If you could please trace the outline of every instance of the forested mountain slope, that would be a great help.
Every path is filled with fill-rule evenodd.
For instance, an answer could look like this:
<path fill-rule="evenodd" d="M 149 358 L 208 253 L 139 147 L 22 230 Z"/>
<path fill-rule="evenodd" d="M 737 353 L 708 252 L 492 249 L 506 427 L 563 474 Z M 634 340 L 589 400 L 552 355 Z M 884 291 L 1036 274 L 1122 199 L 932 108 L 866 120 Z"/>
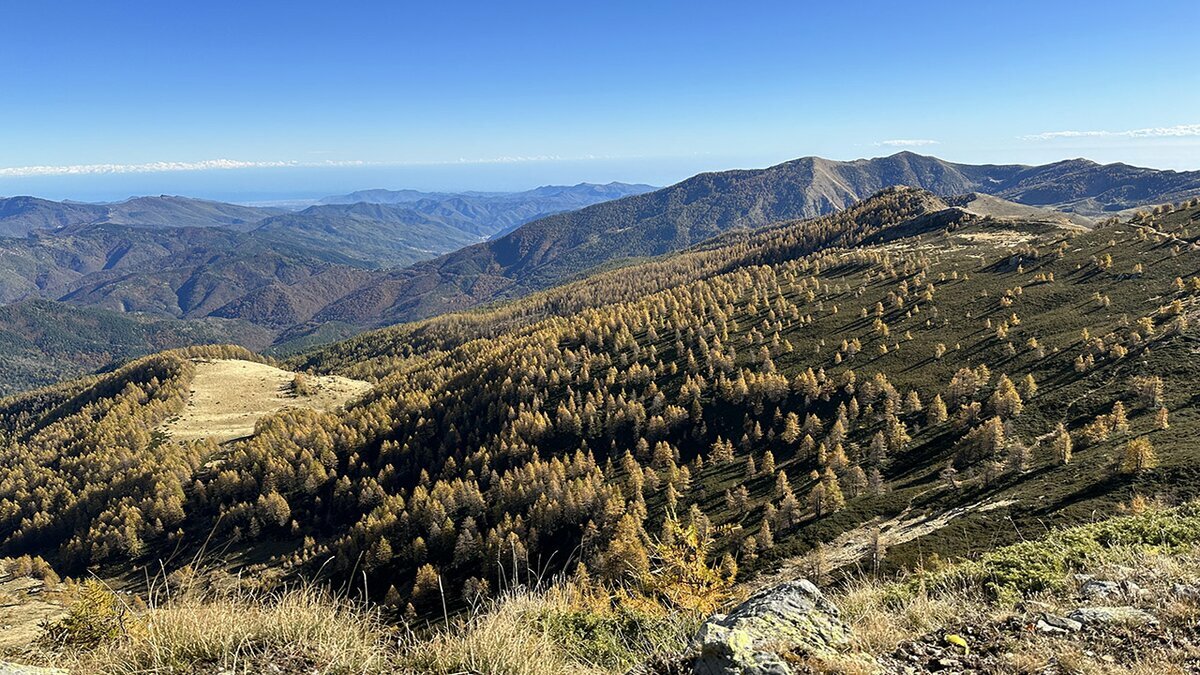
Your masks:
<path fill-rule="evenodd" d="M 335 302 L 317 317 L 354 323 L 396 323 L 523 295 L 571 280 L 585 271 L 623 259 L 660 255 L 678 250 L 730 230 L 759 227 L 782 220 L 815 217 L 841 209 L 888 186 L 901 185 L 922 188 L 944 197 L 976 192 L 997 196 L 1031 207 L 1060 208 L 1092 216 L 1136 206 L 1193 197 L 1200 192 L 1200 172 L 1172 172 L 1072 160 L 1042 166 L 958 164 L 905 152 L 888 157 L 841 162 L 814 157 L 802 158 L 764 169 L 704 173 L 663 189 L 537 220 L 504 236 L 398 271 Z"/>
<path fill-rule="evenodd" d="M 716 556 L 746 573 L 773 567 L 881 519 L 956 516 L 884 551 L 882 570 L 967 555 L 1018 540 L 1023 532 L 1103 517 L 1135 495 L 1178 501 L 1198 494 L 1200 412 L 1195 394 L 1200 204 L 1171 207 L 1083 232 L 1050 224 L 978 217 L 921 190 L 887 190 L 840 214 L 726 238 L 630 269 L 609 272 L 502 307 L 368 333 L 296 360 L 292 366 L 372 381 L 374 389 L 343 412 L 285 411 L 260 421 L 254 437 L 222 446 L 174 444 L 153 432 L 187 400 L 190 351 L 155 355 L 101 378 L 7 399 L 0 406 L 4 465 L 12 468 L 0 486 L 0 553 L 40 553 L 68 571 L 196 549 L 207 540 L 264 584 L 282 574 L 365 575 L 376 598 L 418 613 L 441 613 L 438 577 L 450 603 L 490 592 L 514 569 L 573 570 L 582 562 L 596 582 L 635 583 L 649 563 L 647 550 L 670 511 L 717 538 Z"/>
<path fill-rule="evenodd" d="M 59 230 L 91 225 L 112 224 L 154 228 L 197 227 L 219 227 L 237 230 L 247 230 L 260 220 L 283 212 L 282 209 L 253 207 L 175 196 L 162 195 L 155 197 L 139 197 L 119 202 L 100 204 L 72 202 L 57 202 L 25 196 L 0 199 L 0 236 L 23 236 L 39 230 Z"/>
<path fill-rule="evenodd" d="M 114 312 L 91 308 L 81 308 L 43 300 L 32 300 L 0 306 L 0 397 L 82 376 L 106 367 L 115 366 L 145 354 L 172 348 L 201 344 L 235 343 L 263 349 L 270 345 L 274 334 L 269 330 L 244 321 L 213 318 L 191 321 Z"/>
<path fill-rule="evenodd" d="M 54 203 L 30 198 L 9 198 L 0 207 L 0 229 L 20 236 L 0 240 L 0 301 L 55 300 L 78 306 L 191 320 L 211 317 L 245 320 L 272 332 L 278 349 L 286 352 L 367 329 L 521 297 L 613 267 L 686 249 L 717 236 L 838 210 L 890 184 L 924 187 L 939 196 L 975 194 L 957 206 L 975 214 L 1087 226 L 1089 219 L 1077 213 L 1061 215 L 1042 206 L 1096 212 L 1154 200 L 1158 195 L 1189 195 L 1196 187 L 1195 175 L 1071 161 L 1038 167 L 962 165 L 902 152 L 891 157 L 841 162 L 808 157 L 765 169 L 702 174 L 665 189 L 644 193 L 646 186 L 618 184 L 543 187 L 521 193 L 436 194 L 370 191 L 361 197 L 396 203 L 323 204 L 292 214 L 176 197 L 139 198 L 113 204 Z M 547 212 L 573 208 L 622 195 L 630 196 L 540 218 Z M 72 371 L 73 363 L 61 363 L 51 370 Z M 82 354 L 79 363 L 96 361 L 97 354 Z"/>

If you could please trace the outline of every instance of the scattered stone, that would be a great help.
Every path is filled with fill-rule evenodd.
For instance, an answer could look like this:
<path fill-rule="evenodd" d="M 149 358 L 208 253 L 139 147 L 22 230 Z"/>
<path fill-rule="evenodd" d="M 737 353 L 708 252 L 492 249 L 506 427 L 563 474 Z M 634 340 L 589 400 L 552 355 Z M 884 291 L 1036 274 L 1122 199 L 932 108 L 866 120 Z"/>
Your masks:
<path fill-rule="evenodd" d="M 1133 607 L 1122 606 L 1118 607 L 1085 607 L 1079 608 L 1070 613 L 1067 617 L 1084 625 L 1109 624 L 1144 625 L 1154 625 L 1158 623 L 1157 619 L 1152 615 L 1142 610 Z"/>
<path fill-rule="evenodd" d="M 793 671 L 780 656 L 780 652 L 817 656 L 832 655 L 850 645 L 850 631 L 840 619 L 838 609 L 823 596 L 818 588 L 806 579 L 782 584 L 760 591 L 725 615 L 714 615 L 702 625 L 689 649 L 691 655 L 693 675 L 790 675 Z"/>
<path fill-rule="evenodd" d="M 1119 582 L 1098 580 L 1092 579 L 1083 583 L 1080 590 L 1085 598 L 1095 601 L 1108 601 L 1119 598 L 1136 599 L 1142 595 L 1143 591 L 1136 583 L 1127 580 Z"/>
<path fill-rule="evenodd" d="M 1176 583 L 1172 587 L 1172 595 L 1177 598 L 1194 602 L 1200 602 L 1200 585 Z"/>
<path fill-rule="evenodd" d="M 1038 623 L 1042 623 L 1065 633 L 1073 633 L 1085 626 L 1080 622 L 1073 619 L 1069 619 L 1065 616 L 1059 616 L 1056 614 L 1045 613 L 1038 618 Z"/>
<path fill-rule="evenodd" d="M 1038 632 L 1054 634 L 1064 634 L 1081 630 L 1083 626 L 1081 622 L 1073 619 L 1064 617 L 1050 613 L 1043 613 L 1039 618 L 1036 624 Z"/>

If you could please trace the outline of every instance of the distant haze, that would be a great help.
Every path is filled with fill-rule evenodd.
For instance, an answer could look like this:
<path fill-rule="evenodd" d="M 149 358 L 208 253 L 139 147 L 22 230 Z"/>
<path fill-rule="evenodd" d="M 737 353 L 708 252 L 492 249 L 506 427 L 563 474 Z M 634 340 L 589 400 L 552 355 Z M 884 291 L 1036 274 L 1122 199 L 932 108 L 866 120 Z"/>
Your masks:
<path fill-rule="evenodd" d="M 573 185 L 581 182 L 600 183 L 619 182 L 667 185 L 697 172 L 688 168 L 699 164 L 698 171 L 728 168 L 719 158 L 625 161 L 614 160 L 544 161 L 501 163 L 343 167 L 268 168 L 141 173 L 22 177 L 0 177 L 0 196 L 30 195 L 54 200 L 115 201 L 138 195 L 172 194 L 239 203 L 321 199 L 326 196 L 376 188 L 448 192 L 479 191 L 522 191 L 545 185 Z"/>
<path fill-rule="evenodd" d="M 521 191 L 544 185 L 572 185 L 583 182 L 598 183 L 620 182 L 670 185 L 701 172 L 745 168 L 763 168 L 807 153 L 782 150 L 775 156 L 737 156 L 698 154 L 689 156 L 656 158 L 553 159 L 429 164 L 267 168 L 22 177 L 0 177 L 0 196 L 31 195 L 47 199 L 98 202 L 123 200 L 132 196 L 169 194 L 238 203 L 313 202 L 326 196 L 376 188 L 448 192 L 477 191 Z M 1157 169 L 1197 170 L 1200 145 L 1190 157 L 1176 162 L 1161 162 L 1128 148 L 1120 152 L 1064 153 L 1058 148 L 1036 153 L 998 152 L 988 156 L 965 158 L 931 148 L 927 152 L 947 160 L 1002 164 L 1038 164 L 1082 156 L 1101 163 L 1120 162 Z M 864 148 L 857 154 L 828 157 L 845 160 L 891 155 L 895 148 Z"/>

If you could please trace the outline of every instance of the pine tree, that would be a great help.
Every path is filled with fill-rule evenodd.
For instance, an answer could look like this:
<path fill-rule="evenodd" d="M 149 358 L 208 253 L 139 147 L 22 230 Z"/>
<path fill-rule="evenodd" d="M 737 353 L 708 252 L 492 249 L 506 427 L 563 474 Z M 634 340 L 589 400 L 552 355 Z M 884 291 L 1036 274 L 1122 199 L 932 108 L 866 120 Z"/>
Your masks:
<path fill-rule="evenodd" d="M 1073 446 L 1071 437 L 1064 425 L 1060 422 L 1056 429 L 1052 445 L 1056 461 L 1062 465 L 1069 464 L 1072 458 L 1072 454 Z"/>
<path fill-rule="evenodd" d="M 789 482 L 787 474 L 784 471 L 780 470 L 776 472 L 776 482 L 774 492 L 774 494 L 777 499 L 781 499 L 786 496 L 792 494 L 792 489 Z"/>
<path fill-rule="evenodd" d="M 1117 433 L 1127 433 L 1129 430 L 1129 424 L 1127 414 L 1124 406 L 1121 401 L 1115 402 L 1111 413 L 1109 417 L 1112 430 Z"/>
<path fill-rule="evenodd" d="M 928 407 L 926 418 L 928 426 L 935 426 L 944 423 L 948 418 L 947 408 L 940 394 L 934 396 L 934 398 Z"/>
<path fill-rule="evenodd" d="M 617 583 L 644 579 L 649 572 L 649 557 L 647 552 L 645 531 L 633 514 L 627 513 L 619 519 L 614 534 L 601 559 L 601 573 L 604 578 L 612 582 Z"/>
<path fill-rule="evenodd" d="M 774 539 L 769 518 L 765 517 L 761 520 L 757 538 L 758 542 L 762 549 L 770 549 L 774 547 Z"/>
<path fill-rule="evenodd" d="M 790 445 L 795 444 L 800 437 L 801 433 L 801 427 L 799 418 L 795 412 L 790 412 L 785 416 L 784 428 L 781 437 L 784 442 Z"/>
<path fill-rule="evenodd" d="M 717 464 L 724 464 L 732 461 L 734 456 L 732 443 L 718 436 L 716 440 L 712 445 L 709 457 L 710 461 Z"/>
<path fill-rule="evenodd" d="M 988 406 L 992 413 L 1003 418 L 1009 418 L 1019 415 L 1023 408 L 1023 401 L 1010 379 L 1005 375 L 1001 375 L 995 390 L 989 399 Z"/>
<path fill-rule="evenodd" d="M 826 484 L 826 497 L 828 501 L 828 507 L 831 512 L 840 510 L 845 505 L 845 499 L 839 483 L 837 475 L 828 467 L 822 477 L 822 482 Z"/>
<path fill-rule="evenodd" d="M 826 492 L 826 488 L 823 482 L 818 482 L 812 489 L 809 494 L 809 504 L 816 518 L 820 518 L 825 514 L 827 506 Z"/>
<path fill-rule="evenodd" d="M 771 475 L 775 473 L 776 467 L 775 457 L 771 451 L 769 450 L 764 452 L 763 459 L 760 469 L 761 473 L 765 475 Z"/>
<path fill-rule="evenodd" d="M 437 570 L 430 564 L 426 563 L 417 570 L 412 591 L 410 595 L 412 604 L 419 608 L 429 608 L 433 606 L 434 602 L 439 596 L 440 577 Z"/>
<path fill-rule="evenodd" d="M 1023 380 L 1023 396 L 1027 399 L 1034 397 L 1039 389 L 1036 381 L 1032 374 L 1026 374 Z"/>
<path fill-rule="evenodd" d="M 1119 466 L 1119 472 L 1126 474 L 1135 474 L 1157 467 L 1157 457 L 1152 444 L 1148 438 L 1138 437 L 1127 442 L 1124 448 Z"/>

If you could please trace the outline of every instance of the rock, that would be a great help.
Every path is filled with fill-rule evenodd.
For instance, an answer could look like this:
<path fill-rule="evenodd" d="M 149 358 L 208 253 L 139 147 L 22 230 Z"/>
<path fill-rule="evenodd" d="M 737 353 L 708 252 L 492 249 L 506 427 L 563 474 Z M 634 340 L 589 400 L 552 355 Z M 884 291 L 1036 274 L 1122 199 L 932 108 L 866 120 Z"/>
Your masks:
<path fill-rule="evenodd" d="M 1154 625 L 1158 623 L 1157 619 L 1152 615 L 1142 610 L 1132 607 L 1122 606 L 1120 607 L 1085 607 L 1079 608 L 1070 613 L 1067 617 L 1084 625 L 1100 624 Z"/>
<path fill-rule="evenodd" d="M 1137 599 L 1142 593 L 1142 589 L 1135 583 L 1129 580 L 1118 582 L 1091 579 L 1083 583 L 1080 590 L 1084 597 L 1094 601 L 1108 601 L 1116 598 Z"/>
<path fill-rule="evenodd" d="M 850 641 L 850 631 L 840 619 L 838 609 L 823 596 L 817 587 L 807 580 L 783 583 L 760 591 L 725 615 L 714 615 L 701 626 L 689 649 L 693 675 L 790 675 L 793 671 L 778 654 L 784 652 L 820 656 L 833 654 L 848 646 Z"/>
<path fill-rule="evenodd" d="M 1082 622 L 1073 619 L 1060 616 L 1050 613 L 1043 613 L 1039 618 L 1037 622 L 1037 631 L 1045 633 L 1055 633 L 1062 634 L 1078 631 L 1082 629 Z"/>
<path fill-rule="evenodd" d="M 1180 599 L 1195 602 L 1200 602 L 1200 585 L 1177 583 L 1172 586 L 1172 595 Z"/>

